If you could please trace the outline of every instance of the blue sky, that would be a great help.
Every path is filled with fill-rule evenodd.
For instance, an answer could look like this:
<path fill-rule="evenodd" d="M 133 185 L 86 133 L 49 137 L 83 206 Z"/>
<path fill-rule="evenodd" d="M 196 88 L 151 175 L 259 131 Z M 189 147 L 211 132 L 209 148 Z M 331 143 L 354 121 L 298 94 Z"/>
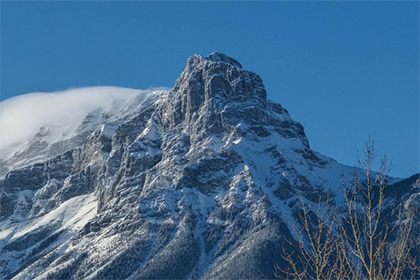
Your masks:
<path fill-rule="evenodd" d="M 419 2 L 178 2 L 1 2 L 1 99 L 36 91 L 54 91 L 73 87 L 106 85 L 139 88 L 158 86 L 172 87 L 190 55 L 196 53 L 207 55 L 217 50 L 235 58 L 246 68 L 259 74 L 264 81 L 269 99 L 278 102 L 288 109 L 292 117 L 303 124 L 312 148 L 343 163 L 354 165 L 357 151 L 362 149 L 369 135 L 376 140 L 380 153 L 386 152 L 396 166 L 391 174 L 395 176 L 409 176 L 419 170 Z"/>

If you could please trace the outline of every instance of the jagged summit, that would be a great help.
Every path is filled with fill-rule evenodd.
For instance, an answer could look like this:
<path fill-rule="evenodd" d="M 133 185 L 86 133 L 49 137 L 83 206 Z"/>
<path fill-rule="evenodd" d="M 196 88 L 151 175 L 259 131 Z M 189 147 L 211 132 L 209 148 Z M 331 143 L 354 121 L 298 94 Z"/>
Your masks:
<path fill-rule="evenodd" d="M 175 100 L 170 102 L 175 106 L 172 106 L 177 119 L 175 123 L 182 120 L 191 120 L 198 112 L 200 108 L 213 108 L 217 107 L 216 111 L 229 104 L 233 106 L 237 104 L 250 103 L 265 108 L 267 104 L 265 87 L 261 78 L 253 72 L 243 69 L 239 62 L 221 53 L 213 53 L 208 56 L 196 55 L 191 56 L 187 61 L 186 67 L 177 80 L 175 86 L 172 90 L 173 94 Z"/>
<path fill-rule="evenodd" d="M 190 123 L 187 127 L 188 130 L 195 128 L 203 132 L 208 131 L 220 133 L 224 132 L 224 125 L 231 122 L 235 125 L 242 120 L 249 123 L 257 122 L 265 113 L 268 105 L 266 92 L 262 79 L 258 75 L 253 72 L 243 69 L 240 63 L 224 54 L 220 53 L 213 53 L 206 57 L 199 55 L 194 55 L 188 58 L 186 67 L 177 80 L 173 89 L 170 97 L 164 109 L 171 120 L 170 122 L 175 125 L 182 123 Z"/>
<path fill-rule="evenodd" d="M 208 61 L 225 63 L 242 69 L 242 65 L 236 60 L 229 56 L 220 52 L 214 52 L 206 56 L 198 55 L 196 54 L 191 56 L 189 59 L 196 60 L 204 60 Z"/>

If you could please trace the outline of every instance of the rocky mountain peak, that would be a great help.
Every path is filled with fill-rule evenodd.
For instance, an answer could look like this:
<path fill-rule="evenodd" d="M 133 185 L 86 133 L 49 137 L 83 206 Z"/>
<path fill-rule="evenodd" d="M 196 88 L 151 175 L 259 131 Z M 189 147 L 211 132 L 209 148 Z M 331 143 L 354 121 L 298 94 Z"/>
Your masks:
<path fill-rule="evenodd" d="M 209 61 L 217 63 L 224 63 L 242 69 L 242 66 L 238 61 L 227 55 L 219 52 L 215 52 L 205 57 L 201 55 L 192 55 L 188 60 L 187 64 L 189 63 L 193 63 L 197 61 L 201 62 L 202 61 Z"/>
<path fill-rule="evenodd" d="M 207 56 L 197 55 L 192 55 L 187 61 L 186 67 L 177 80 L 175 86 L 172 90 L 174 99 L 169 102 L 173 105 L 174 117 L 174 122 L 179 124 L 179 121 L 195 119 L 194 117 L 203 106 L 214 111 L 215 107 L 220 109 L 227 105 L 251 103 L 264 109 L 267 105 L 266 91 L 262 80 L 259 75 L 247 70 L 243 69 L 241 64 L 234 59 L 224 54 L 215 52 Z"/>
<path fill-rule="evenodd" d="M 216 96 L 225 98 L 228 101 L 246 101 L 252 99 L 266 99 L 266 93 L 264 85 L 261 78 L 256 74 L 248 70 L 244 70 L 239 62 L 232 58 L 224 54 L 216 52 L 205 57 L 201 55 L 194 55 L 189 58 L 185 69 L 181 74 L 176 83 L 174 90 L 185 94 L 193 95 L 197 98 L 203 98 L 207 100 Z"/>

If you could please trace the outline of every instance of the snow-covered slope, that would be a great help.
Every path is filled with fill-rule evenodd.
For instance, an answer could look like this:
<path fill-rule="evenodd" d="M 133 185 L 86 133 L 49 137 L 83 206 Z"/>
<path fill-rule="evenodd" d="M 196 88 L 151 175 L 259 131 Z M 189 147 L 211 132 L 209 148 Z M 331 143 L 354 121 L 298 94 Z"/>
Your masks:
<path fill-rule="evenodd" d="M 106 123 L 108 130 L 120 122 L 129 120 L 141 107 L 145 106 L 159 95 L 165 93 L 165 89 L 140 90 L 112 87 L 92 87 L 67 90 L 62 92 L 46 93 L 33 93 L 15 97 L 0 103 L 0 131 L 4 132 L 0 135 L 0 177 L 4 176 L 7 171 L 43 161 L 82 145 L 88 135 L 94 131 L 97 127 Z"/>
<path fill-rule="evenodd" d="M 82 124 L 75 125 L 71 136 L 83 135 L 79 142 L 66 142 L 61 131 L 41 149 L 21 156 L 22 167 L 8 172 L 0 183 L 0 195 L 9 210 L 0 221 L 0 244 L 1 256 L 10 260 L 5 276 L 16 279 L 204 279 L 273 278 L 274 263 L 279 261 L 279 247 L 285 237 L 291 238 L 288 224 L 302 195 L 308 201 L 318 202 L 319 194 L 330 194 L 339 204 L 342 199 L 340 188 L 341 175 L 349 178 L 354 169 L 311 150 L 302 125 L 292 119 L 285 108 L 266 99 L 266 92 L 261 79 L 257 74 L 243 69 L 239 62 L 221 53 L 215 53 L 208 56 L 195 55 L 189 58 L 185 69 L 178 79 L 173 89 L 135 94 L 117 105 L 95 111 L 93 121 L 89 118 L 91 111 L 84 115 Z M 63 143 L 62 152 L 49 153 L 54 143 Z M 7 160 L 6 169 L 16 163 L 11 156 Z M 35 158 L 38 163 L 31 165 Z"/>

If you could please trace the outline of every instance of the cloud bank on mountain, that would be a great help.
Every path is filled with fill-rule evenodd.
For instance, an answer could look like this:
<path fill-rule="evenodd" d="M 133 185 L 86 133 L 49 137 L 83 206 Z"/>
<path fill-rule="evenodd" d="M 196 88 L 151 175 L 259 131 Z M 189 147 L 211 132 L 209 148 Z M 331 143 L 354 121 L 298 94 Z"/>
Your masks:
<path fill-rule="evenodd" d="M 116 110 L 134 98 L 138 101 L 145 100 L 155 89 L 142 90 L 117 87 L 87 87 L 85 88 L 77 88 L 61 91 L 46 93 L 40 92 L 25 94 L 8 99 L 0 103 L 0 150 L 19 145 L 33 137 L 44 127 L 49 130 L 50 137 L 62 137 L 69 134 L 77 128 L 86 116 L 91 112 L 99 109 L 103 112 L 112 113 L 109 111 Z"/>

